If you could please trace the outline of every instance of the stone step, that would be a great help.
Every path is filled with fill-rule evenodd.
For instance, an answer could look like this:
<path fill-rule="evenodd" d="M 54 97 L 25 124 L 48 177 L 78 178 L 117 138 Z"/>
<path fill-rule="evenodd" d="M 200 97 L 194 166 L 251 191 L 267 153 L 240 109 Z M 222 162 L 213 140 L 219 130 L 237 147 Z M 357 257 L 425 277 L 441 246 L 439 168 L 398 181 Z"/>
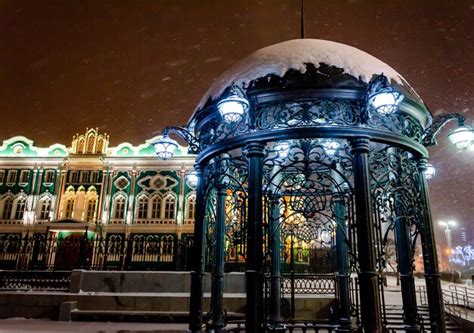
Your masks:
<path fill-rule="evenodd" d="M 189 323 L 189 316 L 188 312 L 176 311 L 172 312 L 166 311 L 130 311 L 108 310 L 82 310 L 76 309 L 71 311 L 71 321 L 99 321 L 122 322 L 142 322 L 165 323 Z M 227 312 L 227 319 L 230 321 L 241 321 L 246 317 L 241 313 Z"/>
<path fill-rule="evenodd" d="M 185 293 L 159 293 L 151 295 L 145 294 L 140 295 L 139 293 L 133 295 L 120 293 L 97 293 L 93 294 L 80 294 L 73 297 L 77 302 L 77 307 L 82 310 L 96 310 L 119 311 L 154 311 L 177 312 L 181 311 L 185 312 L 189 310 L 189 295 Z M 231 312 L 243 312 L 245 305 L 245 294 L 224 294 L 224 307 Z M 204 306 L 207 307 L 210 305 L 210 297 L 204 296 Z"/>
<path fill-rule="evenodd" d="M 386 326 L 388 330 L 398 332 L 405 332 L 404 328 L 403 317 L 403 309 L 401 305 L 386 305 L 386 319 L 388 323 Z M 429 323 L 430 322 L 429 315 L 429 311 L 428 307 L 422 307 L 424 306 L 418 308 L 418 313 L 423 320 L 426 332 L 430 332 L 430 328 Z M 457 324 L 448 317 L 446 317 L 446 331 L 451 332 L 461 332 Z"/>

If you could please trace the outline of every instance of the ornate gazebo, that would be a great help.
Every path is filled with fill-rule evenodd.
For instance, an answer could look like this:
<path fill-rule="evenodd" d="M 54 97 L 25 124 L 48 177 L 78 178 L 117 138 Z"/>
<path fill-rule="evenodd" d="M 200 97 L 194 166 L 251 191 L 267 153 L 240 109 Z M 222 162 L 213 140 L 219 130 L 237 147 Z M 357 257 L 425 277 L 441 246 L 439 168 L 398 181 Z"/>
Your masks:
<path fill-rule="evenodd" d="M 223 303 L 224 257 L 228 243 L 234 244 L 245 261 L 246 303 L 245 332 L 286 329 L 280 314 L 281 262 L 283 235 L 290 229 L 309 242 L 323 242 L 326 236 L 334 244 L 337 279 L 337 309 L 332 327 L 347 332 L 360 328 L 367 332 L 381 332 L 385 324 L 382 273 L 385 268 L 387 234 L 392 233 L 395 239 L 398 269 L 400 273 L 405 327 L 407 331 L 420 331 L 413 273 L 413 251 L 418 239 L 421 243 L 432 332 L 444 332 L 444 316 L 435 243 L 425 174 L 428 158 L 427 146 L 434 144 L 434 137 L 446 122 L 454 118 L 463 127 L 464 119 L 457 115 L 444 116 L 434 123 L 431 114 L 421 99 L 400 74 L 386 64 L 361 50 L 342 44 L 323 40 L 303 39 L 284 42 L 261 49 L 239 62 L 215 81 L 184 128 L 166 128 L 164 135 L 173 132 L 189 141 L 191 151 L 197 154 L 194 174 L 197 178 L 197 207 L 195 225 L 195 265 L 192 275 L 190 312 L 190 331 L 203 331 L 204 312 L 203 305 L 203 278 L 207 263 L 212 274 L 212 296 L 207 329 L 221 331 L 226 325 Z M 175 142 L 166 135 L 164 139 L 156 144 L 158 153 L 172 154 Z M 360 322 L 352 319 L 360 308 Z M 358 298 L 358 308 L 354 309 L 354 297 Z M 470 128 L 460 127 L 472 135 Z"/>

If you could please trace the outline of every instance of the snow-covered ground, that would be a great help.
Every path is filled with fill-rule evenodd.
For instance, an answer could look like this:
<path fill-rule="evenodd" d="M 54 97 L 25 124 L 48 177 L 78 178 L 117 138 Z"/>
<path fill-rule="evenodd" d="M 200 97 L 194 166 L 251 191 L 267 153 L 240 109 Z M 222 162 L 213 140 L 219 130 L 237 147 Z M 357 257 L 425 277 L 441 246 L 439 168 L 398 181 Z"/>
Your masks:
<path fill-rule="evenodd" d="M 122 323 L 100 322 L 62 322 L 47 320 L 15 318 L 0 320 L 0 333 L 37 332 L 41 333 L 52 332 L 62 332 L 66 333 L 73 332 L 97 332 L 110 333 L 115 332 L 119 333 L 132 332 L 187 332 L 187 324 L 170 324 L 148 323 Z M 392 305 L 402 305 L 400 289 L 397 285 L 395 277 L 387 276 L 387 286 L 385 289 L 385 303 Z M 417 288 L 425 285 L 424 279 L 415 278 L 415 284 Z M 442 288 L 447 290 L 452 283 L 442 281 Z M 474 320 L 474 311 L 469 311 L 469 317 Z"/>

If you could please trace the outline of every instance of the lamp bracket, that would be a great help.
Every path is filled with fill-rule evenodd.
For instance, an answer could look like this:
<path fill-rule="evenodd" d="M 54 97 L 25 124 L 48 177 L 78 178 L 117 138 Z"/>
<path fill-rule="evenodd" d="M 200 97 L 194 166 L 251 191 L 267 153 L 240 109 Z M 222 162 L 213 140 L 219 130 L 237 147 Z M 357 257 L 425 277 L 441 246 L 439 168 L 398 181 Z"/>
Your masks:
<path fill-rule="evenodd" d="M 425 147 L 433 146 L 437 144 L 436 137 L 440 131 L 445 125 L 451 121 L 456 120 L 459 127 L 464 126 L 465 121 L 465 117 L 463 115 L 456 113 L 452 114 L 447 114 L 436 116 L 433 120 L 431 126 L 426 129 L 423 135 L 422 142 Z"/>
<path fill-rule="evenodd" d="M 189 132 L 185 127 L 171 126 L 166 126 L 162 132 L 162 135 L 165 136 L 169 135 L 169 133 L 173 133 L 180 137 L 182 139 L 186 141 L 189 146 L 188 149 L 188 153 L 191 154 L 198 154 L 199 152 L 199 143 L 196 137 Z"/>

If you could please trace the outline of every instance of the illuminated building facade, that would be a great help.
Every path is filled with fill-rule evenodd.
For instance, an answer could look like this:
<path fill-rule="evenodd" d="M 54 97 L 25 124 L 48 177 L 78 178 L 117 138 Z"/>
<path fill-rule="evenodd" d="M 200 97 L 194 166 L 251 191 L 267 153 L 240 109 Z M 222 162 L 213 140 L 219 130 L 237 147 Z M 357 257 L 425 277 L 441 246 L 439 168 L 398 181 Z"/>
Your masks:
<path fill-rule="evenodd" d="M 157 160 L 152 144 L 158 138 L 153 138 L 138 146 L 123 142 L 115 147 L 109 147 L 109 135 L 99 133 L 97 129 L 87 129 L 84 134 L 74 136 L 70 147 L 60 144 L 55 144 L 45 148 L 35 147 L 32 140 L 19 136 L 6 140 L 0 148 L 0 269 L 70 269 L 77 268 L 112 269 L 185 269 L 192 259 L 187 250 L 192 243 L 195 202 L 195 189 L 185 180 L 194 163 L 194 156 L 188 155 L 185 147 L 178 147 L 173 158 L 166 161 Z"/>

